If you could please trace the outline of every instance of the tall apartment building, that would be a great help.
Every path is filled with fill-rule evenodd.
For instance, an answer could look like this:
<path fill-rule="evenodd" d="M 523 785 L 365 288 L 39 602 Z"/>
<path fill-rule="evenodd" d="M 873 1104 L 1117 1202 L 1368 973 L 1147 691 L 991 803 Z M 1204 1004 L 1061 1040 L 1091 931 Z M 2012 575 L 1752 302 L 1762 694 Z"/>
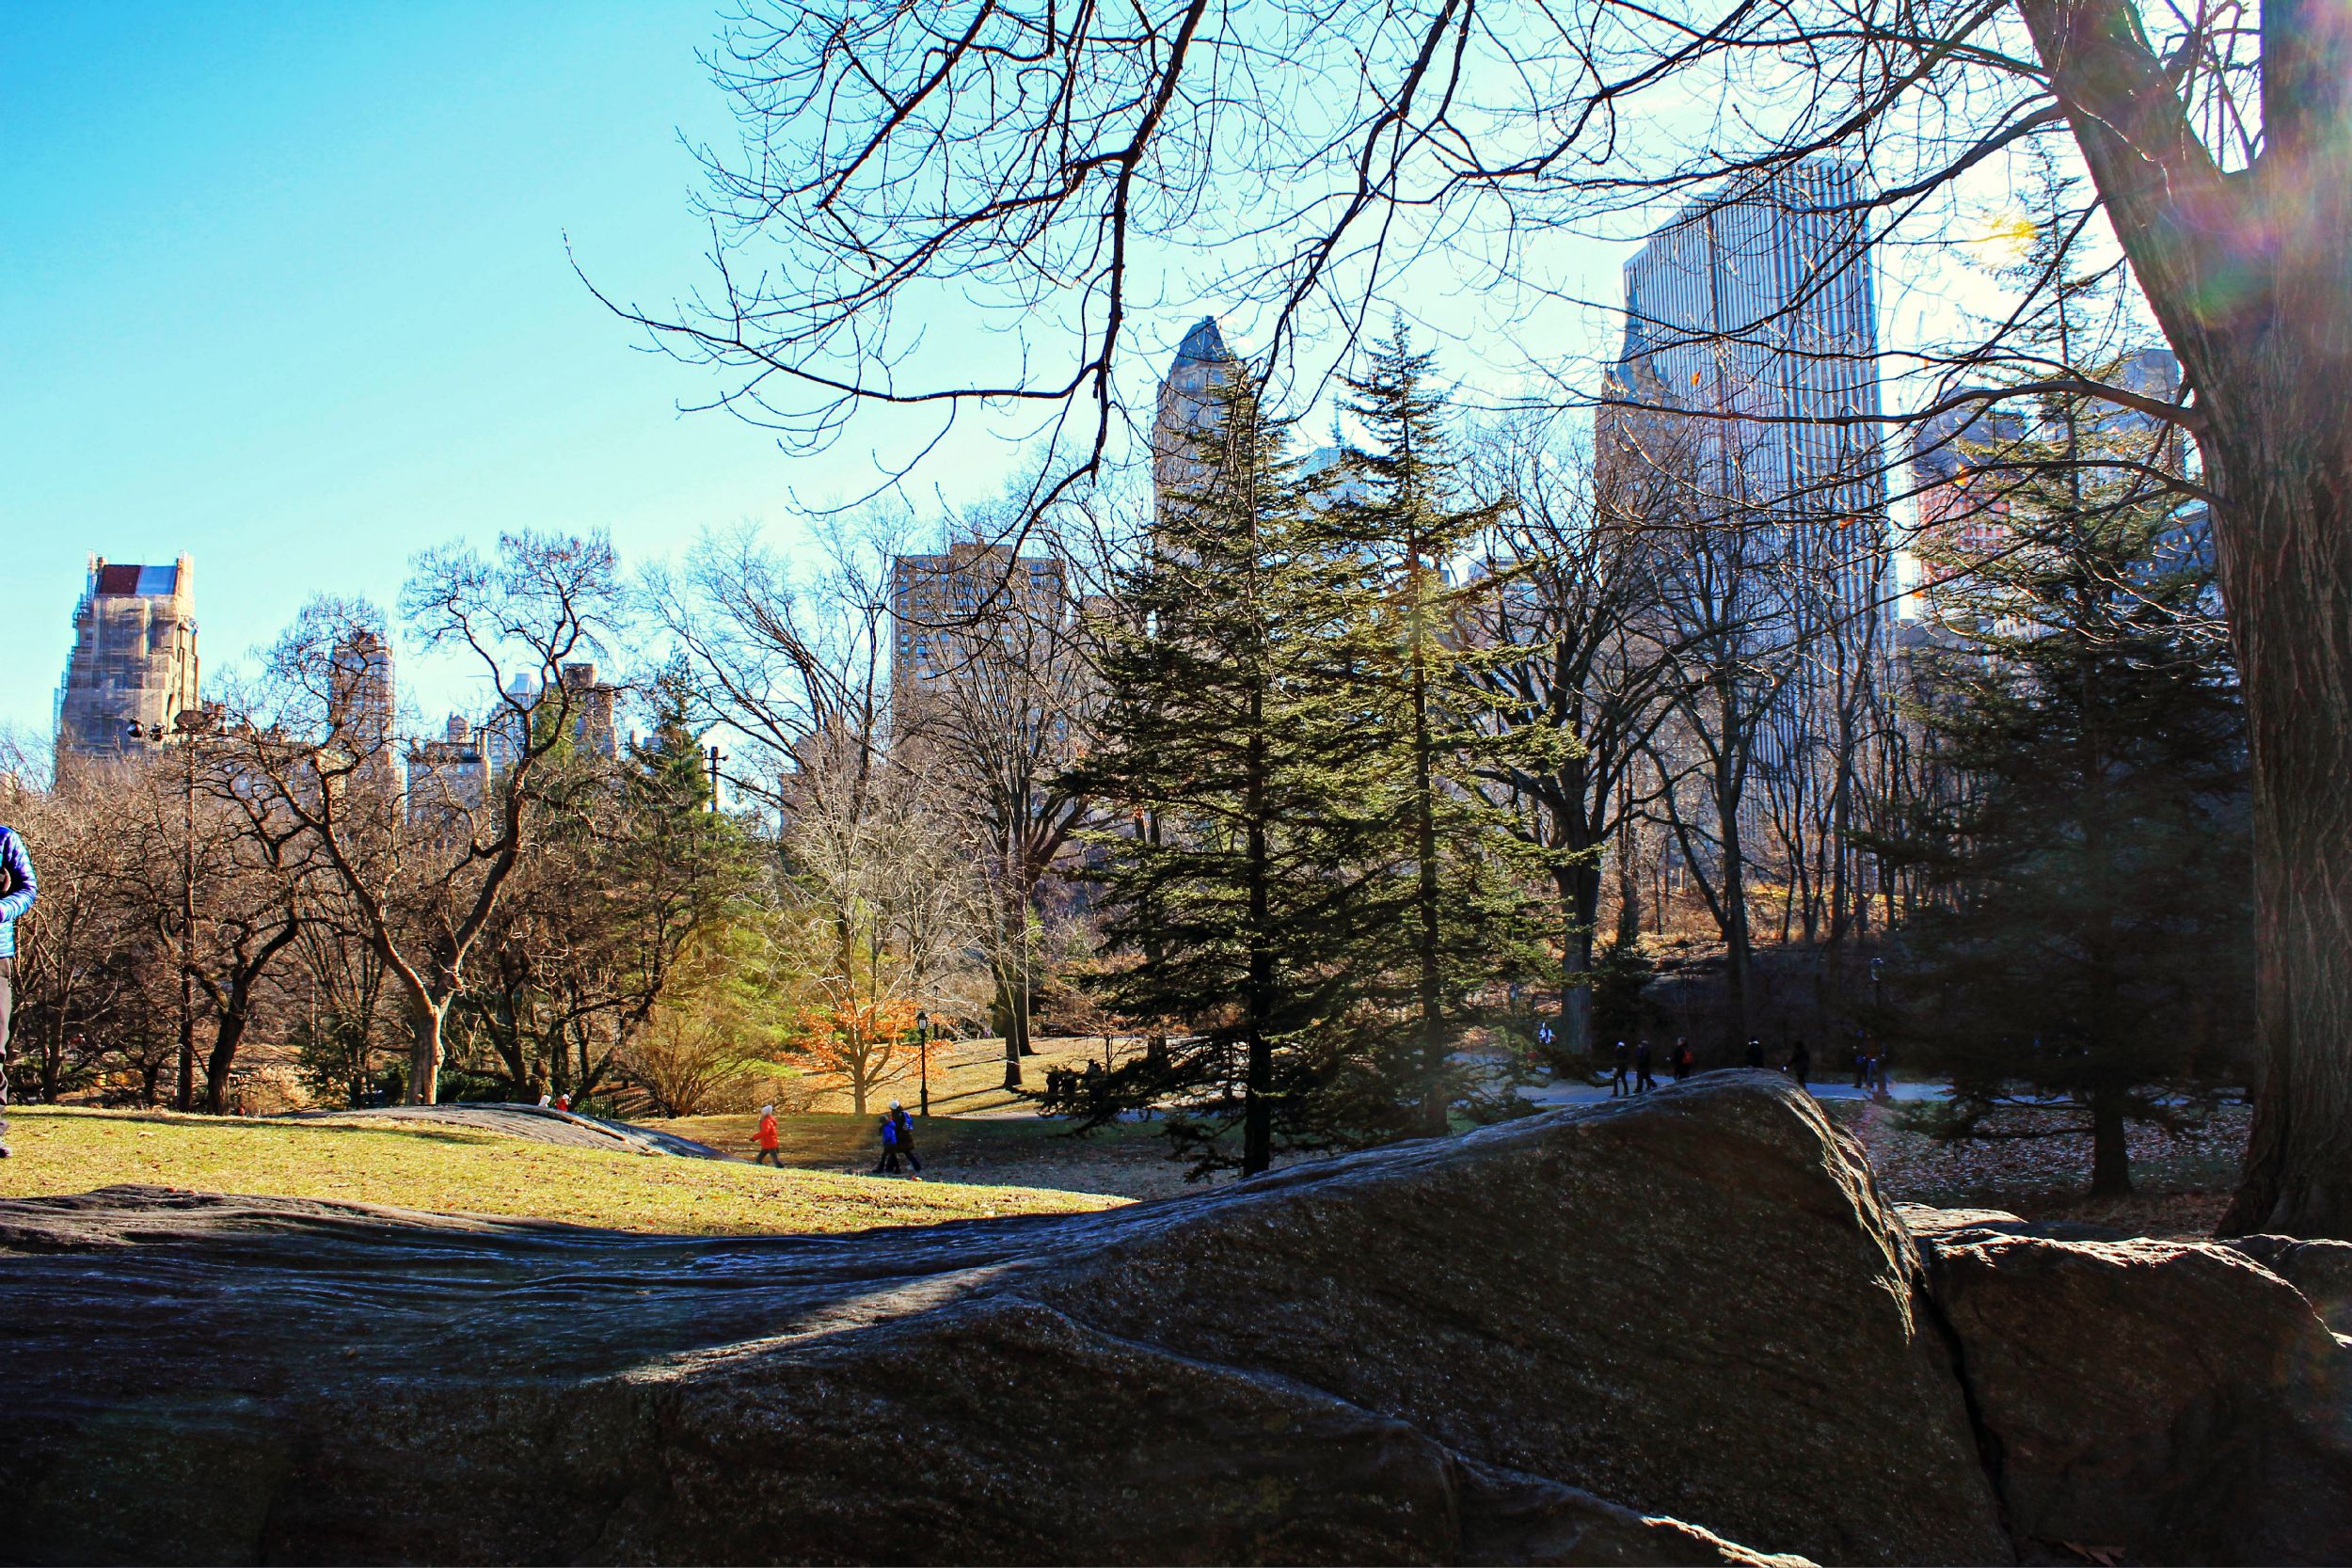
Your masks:
<path fill-rule="evenodd" d="M 983 641 L 1020 645 L 1025 655 L 1058 626 L 1070 609 L 1066 564 L 1054 556 L 1017 555 L 1013 546 L 977 541 L 952 542 L 944 554 L 894 557 L 891 596 L 894 634 L 891 667 L 891 693 L 894 715 L 902 733 L 915 727 L 925 698 L 969 675 Z"/>
<path fill-rule="evenodd" d="M 579 753 L 612 761 L 618 759 L 620 736 L 617 725 L 618 686 L 598 678 L 598 667 L 592 661 L 563 663 L 558 672 L 558 685 L 563 689 L 574 748 Z M 511 676 L 504 694 L 479 729 L 489 772 L 495 775 L 514 767 L 529 740 L 530 721 L 547 693 L 533 674 L 526 673 Z"/>
<path fill-rule="evenodd" d="M 389 784 L 392 779 L 395 705 L 392 652 L 385 638 L 371 630 L 358 630 L 342 639 L 330 655 L 327 721 L 335 742 L 358 761 L 359 773 Z"/>
<path fill-rule="evenodd" d="M 1912 464 L 1919 517 L 1919 543 L 1923 555 L 1918 593 L 1932 614 L 1938 589 L 1960 571 L 1952 562 L 1935 558 L 1945 551 L 1968 557 L 1990 556 L 2010 541 L 2008 499 L 1997 470 L 2004 455 L 2027 436 L 2025 418 L 2014 410 L 1967 404 L 1918 423 L 1912 435 Z"/>
<path fill-rule="evenodd" d="M 1602 486 L 1617 493 L 1672 493 L 1672 505 L 1720 598 L 1709 615 L 1738 627 L 1758 656 L 1804 653 L 1778 693 L 1760 758 L 1769 764 L 1804 753 L 1829 730 L 1884 647 L 1880 594 L 1887 531 L 1873 261 L 1860 170 L 1836 161 L 1815 158 L 1694 204 L 1652 236 L 1626 266 L 1627 329 L 1596 435 Z"/>
<path fill-rule="evenodd" d="M 1625 268 L 1628 326 L 1611 396 L 1625 405 L 1608 410 L 1615 458 L 1675 460 L 1693 470 L 1695 520 L 1762 541 L 1777 558 L 1842 569 L 1869 560 L 1883 545 L 1886 502 L 1878 427 L 1881 401 L 1873 263 L 1859 170 L 1842 163 L 1815 159 L 1691 208 L 1652 236 Z"/>
<path fill-rule="evenodd" d="M 1218 420 L 1217 387 L 1237 366 L 1215 317 L 1204 317 L 1188 329 L 1160 387 L 1152 440 L 1154 503 L 1164 506 L 1171 495 L 1197 486 L 1203 468 L 1197 443 Z"/>
<path fill-rule="evenodd" d="M 113 563 L 93 553 L 88 559 L 87 586 L 73 615 L 74 639 L 57 697 L 56 747 L 59 757 L 110 754 L 151 744 L 154 735 L 171 736 L 179 713 L 199 707 L 199 664 L 190 556 L 183 553 L 172 566 Z"/>
<path fill-rule="evenodd" d="M 443 736 L 413 744 L 407 752 L 407 809 L 411 820 L 454 823 L 481 808 L 486 800 L 490 766 L 484 743 L 485 733 L 461 714 L 449 715 Z"/>

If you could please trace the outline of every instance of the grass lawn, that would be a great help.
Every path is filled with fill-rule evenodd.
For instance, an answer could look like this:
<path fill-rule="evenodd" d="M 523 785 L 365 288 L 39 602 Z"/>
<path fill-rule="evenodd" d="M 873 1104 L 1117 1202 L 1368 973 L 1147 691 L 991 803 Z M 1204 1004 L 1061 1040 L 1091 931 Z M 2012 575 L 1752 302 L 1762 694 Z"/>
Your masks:
<path fill-rule="evenodd" d="M 993 1185 L 876 1180 L 834 1169 L 772 1169 L 732 1163 L 565 1148 L 461 1129 L 377 1127 L 34 1107 L 10 1113 L 10 1140 L 16 1157 L 0 1164 L 0 1197 L 72 1194 L 114 1184 L 136 1183 L 228 1193 L 374 1203 L 433 1211 L 548 1220 L 665 1233 L 832 1233 L 986 1215 L 1097 1210 L 1120 1199 L 1088 1193 Z"/>
<path fill-rule="evenodd" d="M 1170 1160 L 1162 1124 L 1127 1122 L 1098 1130 L 1083 1138 L 1071 1136 L 1061 1123 L 1028 1116 L 934 1117 L 915 1117 L 915 1150 L 924 1163 L 928 1185 L 977 1182 L 1142 1197 L 1167 1196 L 1187 1190 L 1184 1164 Z M 875 1116 L 818 1112 L 779 1115 L 779 1156 L 788 1168 L 812 1172 L 858 1173 L 870 1170 L 880 1154 Z M 748 1160 L 756 1152 L 756 1116 L 721 1115 L 644 1122 L 648 1127 L 684 1136 Z"/>
<path fill-rule="evenodd" d="M 931 1108 L 941 1117 L 1034 1117 L 1035 1103 L 1028 1097 L 1043 1089 L 1047 1069 L 1060 1067 L 1081 1071 L 1088 1061 L 1104 1061 L 1104 1045 L 1099 1037 L 1037 1038 L 1033 1042 L 1035 1053 L 1022 1060 L 1024 1092 L 1005 1090 L 1002 1039 L 981 1038 L 935 1042 L 929 1052 Z M 894 1097 L 902 1101 L 911 1113 L 918 1106 L 921 1055 L 912 1044 L 893 1053 L 888 1080 L 868 1096 L 868 1113 L 878 1117 Z M 809 1108 L 818 1112 L 850 1113 L 853 1104 L 848 1089 L 829 1086 L 821 1090 Z M 1143 1044 L 1136 1037 L 1118 1037 L 1113 1047 L 1113 1060 L 1124 1061 L 1142 1053 Z"/>

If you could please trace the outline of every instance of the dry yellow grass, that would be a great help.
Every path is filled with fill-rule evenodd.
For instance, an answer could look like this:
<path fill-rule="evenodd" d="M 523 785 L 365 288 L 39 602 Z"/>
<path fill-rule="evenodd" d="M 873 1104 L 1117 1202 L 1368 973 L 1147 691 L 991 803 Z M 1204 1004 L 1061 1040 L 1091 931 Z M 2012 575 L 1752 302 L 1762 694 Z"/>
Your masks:
<path fill-rule="evenodd" d="M 1035 1115 L 1034 1101 L 1003 1087 L 1003 1042 L 995 1037 L 935 1042 L 930 1050 L 931 1105 L 936 1116 L 964 1117 L 1027 1117 Z M 1043 1087 L 1047 1069 L 1059 1067 L 1081 1071 L 1088 1061 L 1104 1061 L 1104 1043 L 1099 1036 L 1035 1039 L 1035 1054 L 1023 1059 L 1024 1090 L 1032 1096 Z M 913 1111 L 918 1103 L 920 1054 L 911 1044 L 893 1054 L 888 1080 L 869 1096 L 868 1112 L 878 1117 L 894 1097 Z M 847 1089 L 828 1083 L 806 1107 L 815 1112 L 851 1113 L 853 1100 Z M 1141 1041 L 1132 1037 L 1120 1037 L 1113 1044 L 1114 1060 L 1123 1061 L 1142 1053 Z"/>
<path fill-rule="evenodd" d="M 14 1158 L 0 1164 L 0 1197 L 70 1194 L 127 1182 L 216 1192 L 373 1203 L 433 1211 L 548 1220 L 663 1233 L 831 1233 L 989 1215 L 1093 1211 L 1122 1200 L 1101 1195 L 1018 1187 L 882 1180 L 827 1171 L 778 1170 L 734 1163 L 566 1148 L 466 1130 L 215 1118 L 155 1113 L 40 1108 L 16 1111 L 10 1117 Z"/>

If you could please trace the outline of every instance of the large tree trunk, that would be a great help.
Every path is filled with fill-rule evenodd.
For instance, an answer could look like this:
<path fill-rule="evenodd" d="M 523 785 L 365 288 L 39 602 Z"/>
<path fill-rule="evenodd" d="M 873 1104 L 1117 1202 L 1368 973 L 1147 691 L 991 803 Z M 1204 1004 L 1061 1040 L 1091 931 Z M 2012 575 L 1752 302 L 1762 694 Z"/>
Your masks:
<path fill-rule="evenodd" d="M 2219 1228 L 2352 1239 L 2352 424 L 2342 405 L 2352 370 L 2352 13 L 2345 0 L 2265 0 L 2260 12 L 2264 146 L 2254 167 L 2226 176 L 2201 141 L 2165 67 L 2123 0 L 2017 0 L 2127 256 L 2197 397 L 2216 503 L 2214 531 L 2252 739 L 2260 990 L 2255 1117 L 2242 1184 Z"/>
<path fill-rule="evenodd" d="M 2352 430 L 2338 408 L 2332 453 L 2282 468 L 2283 451 L 2249 485 L 2250 504 L 2220 533 L 2252 747 L 2259 985 L 2257 1081 L 2252 1134 L 2240 1190 L 2219 1227 L 2223 1235 L 2257 1232 L 2352 1239 Z M 2305 418 L 2314 422 L 2345 383 L 2340 376 L 2313 379 Z"/>

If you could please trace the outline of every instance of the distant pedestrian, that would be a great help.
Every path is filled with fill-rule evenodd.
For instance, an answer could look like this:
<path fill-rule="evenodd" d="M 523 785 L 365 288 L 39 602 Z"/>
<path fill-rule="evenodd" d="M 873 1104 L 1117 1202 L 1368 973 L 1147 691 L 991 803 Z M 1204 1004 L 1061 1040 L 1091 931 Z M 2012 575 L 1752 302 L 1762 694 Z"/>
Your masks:
<path fill-rule="evenodd" d="M 1809 1049 L 1801 1037 L 1794 1042 L 1788 1061 L 1788 1070 L 1802 1087 L 1809 1089 L 1809 1076 L 1812 1063 Z"/>
<path fill-rule="evenodd" d="M 1864 1086 L 1874 1094 L 1878 1091 L 1880 1085 L 1880 1071 L 1881 1049 L 1874 1045 L 1867 1050 L 1865 1059 Z"/>
<path fill-rule="evenodd" d="M 898 1174 L 900 1169 L 896 1123 L 891 1116 L 885 1114 L 881 1119 L 879 1130 L 882 1148 L 882 1154 L 872 1175 Z"/>
<path fill-rule="evenodd" d="M 0 824 L 0 1160 L 11 1155 L 7 1140 L 8 1074 L 13 994 L 15 941 L 13 925 L 32 908 L 37 898 L 37 882 L 33 864 L 22 835 L 5 824 Z"/>
<path fill-rule="evenodd" d="M 923 1168 L 914 1148 L 914 1129 L 911 1118 L 898 1101 L 892 1100 L 888 1117 L 893 1125 L 897 1148 L 913 1171 L 919 1174 Z"/>
<path fill-rule="evenodd" d="M 1868 1068 L 1868 1058 L 1866 1045 L 1858 1043 L 1853 1051 L 1853 1063 L 1854 1074 L 1853 1086 L 1858 1092 L 1867 1086 Z"/>
<path fill-rule="evenodd" d="M 1636 1073 L 1636 1093 L 1655 1089 L 1657 1085 L 1653 1071 L 1653 1053 L 1651 1045 L 1645 1039 L 1637 1044 L 1635 1052 Z"/>
<path fill-rule="evenodd" d="M 1614 1046 L 1614 1071 L 1612 1085 L 1612 1098 L 1615 1098 L 1631 1092 L 1629 1086 L 1629 1070 L 1630 1064 L 1630 1052 L 1626 1041 L 1619 1039 Z"/>
<path fill-rule="evenodd" d="M 1677 1038 L 1671 1059 L 1671 1065 L 1674 1080 L 1681 1083 L 1694 1072 L 1694 1056 L 1685 1038 Z"/>
<path fill-rule="evenodd" d="M 537 1108 L 551 1108 L 551 1097 L 548 1092 L 543 1089 L 536 1102 Z"/>
<path fill-rule="evenodd" d="M 1762 1069 L 1765 1065 L 1765 1053 L 1759 1037 L 1753 1037 L 1747 1042 L 1746 1053 L 1746 1065 L 1752 1069 Z"/>
<path fill-rule="evenodd" d="M 762 1107 L 756 1136 L 759 1150 L 755 1163 L 770 1164 L 781 1168 L 778 1130 L 773 1103 Z"/>
<path fill-rule="evenodd" d="M 1883 1044 L 1879 1049 L 1875 1069 L 1877 1097 L 1883 1099 L 1892 1099 L 1891 1073 L 1891 1048 Z"/>
<path fill-rule="evenodd" d="M 569 1113 L 571 1106 L 571 1099 L 567 1090 L 555 1098 L 553 1104 L 554 1109 L 561 1112 Z"/>

